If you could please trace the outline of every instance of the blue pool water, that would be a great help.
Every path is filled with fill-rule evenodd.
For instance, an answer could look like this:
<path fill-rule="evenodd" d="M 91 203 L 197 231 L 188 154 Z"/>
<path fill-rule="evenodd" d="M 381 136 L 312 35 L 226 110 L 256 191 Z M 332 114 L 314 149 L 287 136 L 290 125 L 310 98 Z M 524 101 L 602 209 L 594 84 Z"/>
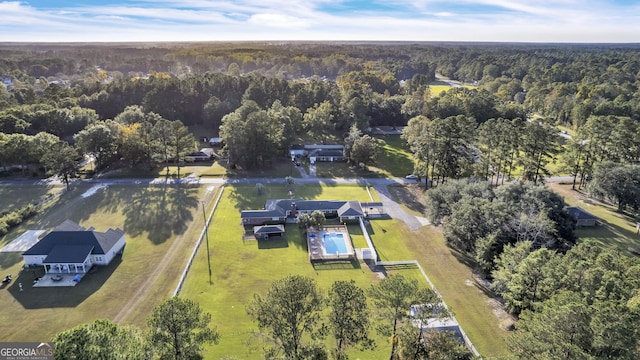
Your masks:
<path fill-rule="evenodd" d="M 323 233 L 324 244 L 325 250 L 327 254 L 348 254 L 346 243 L 342 233 Z"/>

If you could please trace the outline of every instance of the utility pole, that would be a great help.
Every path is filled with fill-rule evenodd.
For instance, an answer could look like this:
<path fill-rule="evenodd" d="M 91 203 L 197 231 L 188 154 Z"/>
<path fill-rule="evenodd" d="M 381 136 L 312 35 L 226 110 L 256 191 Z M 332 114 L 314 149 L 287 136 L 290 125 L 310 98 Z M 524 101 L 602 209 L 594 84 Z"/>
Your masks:
<path fill-rule="evenodd" d="M 204 228 L 206 238 L 207 258 L 208 265 L 209 279 L 209 283 L 212 284 L 212 275 L 210 259 L 209 239 L 208 234 L 208 227 L 205 209 L 205 202 L 201 201 L 203 213 L 204 225 L 205 230 Z"/>

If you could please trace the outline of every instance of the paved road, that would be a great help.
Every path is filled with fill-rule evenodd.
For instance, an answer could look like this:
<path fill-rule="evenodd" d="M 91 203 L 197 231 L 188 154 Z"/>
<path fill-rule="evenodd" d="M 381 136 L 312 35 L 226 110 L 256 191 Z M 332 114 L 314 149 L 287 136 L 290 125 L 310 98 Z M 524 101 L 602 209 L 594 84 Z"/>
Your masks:
<path fill-rule="evenodd" d="M 188 177 L 180 179 L 168 178 L 161 177 L 159 178 L 99 179 L 94 179 L 72 180 L 71 185 L 86 184 L 119 185 L 144 185 L 179 184 L 177 183 L 188 184 L 192 183 L 199 184 L 212 184 L 216 185 L 231 184 L 253 184 L 257 183 L 270 184 L 279 184 L 284 183 L 284 178 L 237 178 L 205 177 L 201 178 L 193 177 Z M 320 178 L 308 176 L 304 178 L 294 178 L 296 184 L 316 184 L 320 183 L 329 184 L 348 184 L 378 186 L 387 186 L 393 184 L 405 185 L 406 184 L 414 184 L 416 180 L 409 180 L 402 178 Z M 37 180 L 27 179 L 0 180 L 0 186 L 53 185 L 64 185 L 61 180 L 53 178 Z M 573 181 L 573 176 L 553 176 L 545 179 L 545 182 L 564 182 L 569 183 Z"/>

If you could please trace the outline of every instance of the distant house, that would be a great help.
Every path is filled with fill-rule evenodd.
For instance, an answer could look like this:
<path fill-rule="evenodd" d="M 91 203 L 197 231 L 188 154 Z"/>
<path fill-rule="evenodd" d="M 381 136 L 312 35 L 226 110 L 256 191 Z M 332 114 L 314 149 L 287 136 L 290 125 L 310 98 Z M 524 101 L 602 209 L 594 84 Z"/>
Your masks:
<path fill-rule="evenodd" d="M 246 210 L 241 212 L 242 225 L 286 224 L 288 218 L 294 221 L 300 214 L 305 213 L 309 214 L 317 210 L 322 211 L 328 219 L 338 217 L 342 222 L 349 221 L 356 221 L 360 218 L 367 217 L 360 202 L 355 200 L 347 201 L 325 200 L 278 199 L 271 199 L 266 201 L 265 206 L 263 210 Z"/>
<path fill-rule="evenodd" d="M 309 153 L 309 160 L 311 164 L 315 164 L 317 162 L 336 162 L 347 161 L 342 150 L 332 150 L 318 149 Z"/>
<path fill-rule="evenodd" d="M 184 161 L 189 162 L 206 161 L 211 160 L 212 156 L 206 152 L 202 151 L 198 151 L 200 152 L 194 152 L 189 154 L 185 156 Z"/>
<path fill-rule="evenodd" d="M 295 144 L 290 146 L 289 150 L 289 154 L 292 159 L 309 156 L 311 162 L 320 161 L 344 161 L 339 159 L 343 155 L 344 145 L 338 144 Z M 317 154 L 318 154 L 324 158 L 317 160 Z M 336 160 L 330 160 L 331 157 L 336 158 Z"/>
<path fill-rule="evenodd" d="M 306 156 L 308 153 L 304 146 L 304 145 L 299 144 L 295 144 L 290 146 L 289 150 L 289 154 L 292 159 L 296 158 L 300 158 Z"/>
<path fill-rule="evenodd" d="M 213 138 L 209 138 L 208 143 L 209 141 L 210 146 L 222 146 L 222 138 L 218 137 L 211 137 Z"/>
<path fill-rule="evenodd" d="M 71 227 L 70 222 L 65 222 L 62 227 L 51 232 L 22 254 L 26 265 L 44 266 L 45 273 L 85 273 L 94 265 L 108 265 L 116 255 L 122 253 L 126 244 L 125 233 L 120 229 L 110 229 L 105 232 L 100 232 L 85 229 L 76 224 Z"/>
<path fill-rule="evenodd" d="M 596 225 L 598 218 L 579 207 L 566 207 L 567 212 L 576 219 L 576 227 L 591 227 Z"/>

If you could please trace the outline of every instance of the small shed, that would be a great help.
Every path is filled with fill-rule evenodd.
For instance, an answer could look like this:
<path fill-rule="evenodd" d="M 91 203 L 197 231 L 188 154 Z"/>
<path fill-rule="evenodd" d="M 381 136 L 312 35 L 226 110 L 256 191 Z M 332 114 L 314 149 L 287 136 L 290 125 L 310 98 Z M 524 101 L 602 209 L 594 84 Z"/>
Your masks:
<path fill-rule="evenodd" d="M 576 227 L 591 227 L 596 225 L 598 218 L 589 213 L 583 209 L 579 207 L 571 206 L 573 207 L 566 207 L 567 212 L 576 219 Z"/>
<path fill-rule="evenodd" d="M 284 226 L 279 224 L 277 225 L 268 225 L 256 226 L 253 228 L 255 239 L 262 240 L 266 240 L 272 237 L 276 236 L 281 237 L 285 231 Z"/>

